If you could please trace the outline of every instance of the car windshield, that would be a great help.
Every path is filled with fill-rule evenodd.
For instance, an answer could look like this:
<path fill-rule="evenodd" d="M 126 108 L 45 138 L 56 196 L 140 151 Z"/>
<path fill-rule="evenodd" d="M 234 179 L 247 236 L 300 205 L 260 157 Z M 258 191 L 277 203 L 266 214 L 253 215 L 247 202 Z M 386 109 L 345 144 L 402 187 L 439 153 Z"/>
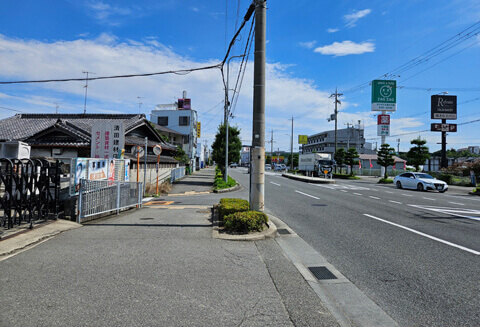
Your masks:
<path fill-rule="evenodd" d="M 416 174 L 416 177 L 420 179 L 433 179 L 435 178 L 427 174 Z"/>

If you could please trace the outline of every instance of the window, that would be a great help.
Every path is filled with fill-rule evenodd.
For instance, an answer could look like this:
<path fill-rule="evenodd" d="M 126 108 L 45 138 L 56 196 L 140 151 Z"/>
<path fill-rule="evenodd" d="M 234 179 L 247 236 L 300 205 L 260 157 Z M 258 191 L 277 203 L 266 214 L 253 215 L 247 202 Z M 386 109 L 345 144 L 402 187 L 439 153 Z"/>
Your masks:
<path fill-rule="evenodd" d="M 164 126 L 168 126 L 168 117 L 158 117 L 158 122 L 157 120 L 158 125 Z"/>
<path fill-rule="evenodd" d="M 179 119 L 179 126 L 188 126 L 189 124 L 189 117 L 187 116 L 180 116 Z"/>
<path fill-rule="evenodd" d="M 191 135 L 184 135 L 183 138 L 183 142 L 184 144 L 188 144 L 189 142 L 189 136 Z"/>

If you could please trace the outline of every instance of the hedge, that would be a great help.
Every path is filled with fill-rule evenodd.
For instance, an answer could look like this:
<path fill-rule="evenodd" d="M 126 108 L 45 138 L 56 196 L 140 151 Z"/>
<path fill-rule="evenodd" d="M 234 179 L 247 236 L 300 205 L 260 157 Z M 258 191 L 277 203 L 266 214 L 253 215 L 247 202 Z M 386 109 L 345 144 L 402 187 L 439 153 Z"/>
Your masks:
<path fill-rule="evenodd" d="M 249 210 L 249 202 L 246 200 L 234 198 L 223 198 L 220 200 L 219 211 L 219 218 L 222 219 L 227 215 L 238 212 L 244 212 Z"/>
<path fill-rule="evenodd" d="M 231 230 L 243 233 L 247 233 L 251 231 L 262 231 L 265 227 L 266 223 L 268 222 L 268 218 L 266 214 L 261 212 L 255 211 L 246 211 L 242 212 L 238 212 L 227 215 L 224 218 L 224 224 L 225 228 Z"/>

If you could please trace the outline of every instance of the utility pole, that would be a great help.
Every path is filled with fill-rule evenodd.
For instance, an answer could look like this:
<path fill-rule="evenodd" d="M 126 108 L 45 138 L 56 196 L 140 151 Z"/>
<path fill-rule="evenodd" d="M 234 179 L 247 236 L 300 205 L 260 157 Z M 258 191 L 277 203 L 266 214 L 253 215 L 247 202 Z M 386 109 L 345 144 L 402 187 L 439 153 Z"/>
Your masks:
<path fill-rule="evenodd" d="M 273 156 L 273 143 L 275 143 L 273 139 L 273 129 L 271 132 L 271 139 L 270 141 L 266 141 L 266 143 L 270 143 L 271 145 L 271 149 L 270 154 L 271 158 L 271 162 L 270 164 L 274 163 L 272 162 Z"/>
<path fill-rule="evenodd" d="M 143 103 L 140 101 L 143 97 L 137 96 L 137 98 L 139 102 L 138 101 L 139 109 L 139 114 L 141 114 L 141 107 Z"/>
<path fill-rule="evenodd" d="M 292 120 L 291 136 L 291 157 L 290 168 L 293 172 L 293 125 L 294 119 L 292 115 L 291 122 Z"/>
<path fill-rule="evenodd" d="M 85 87 L 85 93 L 84 110 L 84 117 L 86 114 L 86 109 L 87 97 L 88 81 L 88 75 L 90 74 L 94 74 L 94 73 L 86 71 L 82 71 L 82 73 L 86 74 L 86 83 L 84 87 Z"/>
<path fill-rule="evenodd" d="M 265 69 L 266 47 L 266 0 L 255 0 L 255 39 L 254 62 L 254 83 L 253 106 L 252 150 L 250 184 L 249 198 L 250 202 L 250 209 L 254 211 L 264 211 L 265 155 Z"/>
<path fill-rule="evenodd" d="M 397 155 L 399 155 L 400 151 L 399 150 L 400 142 L 400 138 L 398 138 L 397 141 Z"/>
<path fill-rule="evenodd" d="M 338 94 L 337 89 L 336 87 L 335 93 L 330 96 L 330 98 L 335 97 L 335 107 L 334 111 L 335 123 L 335 144 L 334 153 L 336 153 L 337 149 L 337 117 L 338 113 L 337 104 L 341 104 L 340 100 L 338 100 L 338 97 L 344 95 L 342 94 Z"/>
<path fill-rule="evenodd" d="M 347 151 L 350 147 L 350 142 L 349 144 L 350 138 L 350 130 L 349 125 L 350 127 L 350 123 L 346 123 L 347 127 Z"/>

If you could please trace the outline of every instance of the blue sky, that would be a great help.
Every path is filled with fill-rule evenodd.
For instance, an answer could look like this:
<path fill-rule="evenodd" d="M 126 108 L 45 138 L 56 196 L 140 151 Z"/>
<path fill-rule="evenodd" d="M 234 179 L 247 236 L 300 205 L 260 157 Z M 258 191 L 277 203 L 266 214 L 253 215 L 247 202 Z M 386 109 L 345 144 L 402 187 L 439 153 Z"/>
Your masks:
<path fill-rule="evenodd" d="M 381 143 L 377 134 L 375 113 L 370 110 L 370 81 L 388 73 L 395 73 L 391 78 L 397 80 L 397 111 L 391 115 L 391 135 L 386 141 L 396 147 L 400 138 L 400 151 L 407 151 L 411 140 L 420 136 L 426 140 L 431 152 L 440 149 L 440 133 L 420 132 L 431 128 L 430 109 L 430 96 L 444 91 L 458 96 L 458 132 L 447 136 L 448 148 L 458 148 L 480 144 L 480 101 L 480 7 L 478 0 L 436 1 L 353 1 L 269 0 L 267 14 L 266 140 L 273 134 L 275 149 L 290 150 L 291 116 L 294 120 L 294 148 L 298 149 L 297 141 L 299 133 L 309 135 L 334 128 L 334 123 L 326 121 L 334 109 L 333 100 L 328 97 L 337 89 L 342 94 L 338 122 L 339 128 L 362 120 L 367 141 Z M 94 1 L 52 0 L 10 1 L 2 0 L 0 14 L 0 81 L 12 81 L 69 78 L 84 78 L 82 71 L 91 71 L 90 77 L 157 72 L 200 67 L 217 64 L 223 59 L 227 45 L 241 21 L 251 1 L 241 0 L 213 0 L 117 1 Z M 202 124 L 202 140 L 212 144 L 217 127 L 223 118 L 223 84 L 218 69 L 180 75 L 175 74 L 89 82 L 87 113 L 149 113 L 158 104 L 172 103 L 186 90 Z M 84 82 L 0 85 L 0 118 L 6 118 L 20 112 L 55 112 L 57 104 L 60 113 L 82 113 L 84 105 Z M 241 128 L 244 144 L 251 144 L 253 82 L 253 47 L 231 123 Z M 249 21 L 237 42 L 232 55 L 243 53 L 250 25 Z M 239 59 L 232 59 L 230 67 L 230 81 L 237 80 Z M 410 63 L 417 65 L 398 74 L 397 67 Z M 432 49 L 435 56 L 423 62 L 421 55 Z M 434 53 L 446 45 L 453 41 L 451 48 L 441 53 Z"/>

